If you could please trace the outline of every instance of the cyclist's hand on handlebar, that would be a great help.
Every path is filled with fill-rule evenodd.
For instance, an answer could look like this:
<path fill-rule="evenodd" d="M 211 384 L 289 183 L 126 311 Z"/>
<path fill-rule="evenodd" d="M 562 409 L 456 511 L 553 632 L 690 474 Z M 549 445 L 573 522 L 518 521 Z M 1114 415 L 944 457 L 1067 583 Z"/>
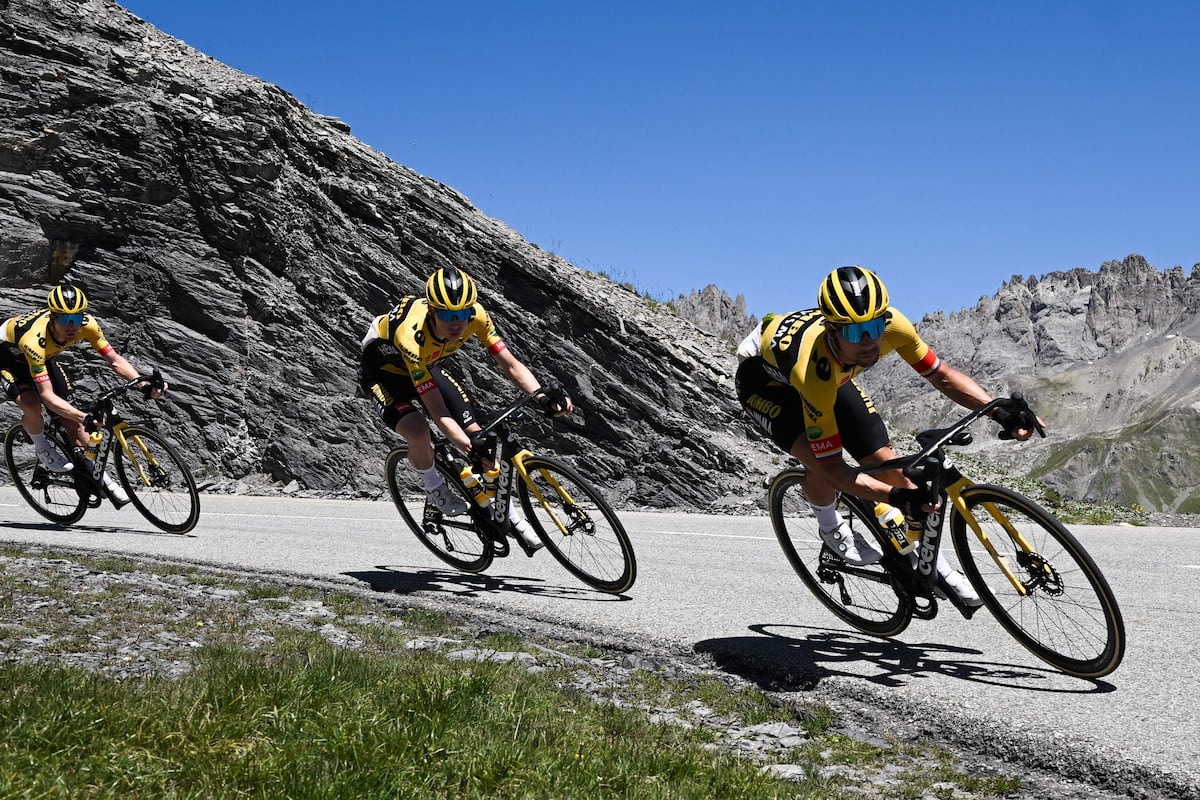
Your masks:
<path fill-rule="evenodd" d="M 494 461 L 496 443 L 494 435 L 485 433 L 481 431 L 470 431 L 466 433 L 470 440 L 470 448 L 468 456 L 473 466 L 478 468 L 486 462 Z"/>
<path fill-rule="evenodd" d="M 1002 400 L 992 413 L 992 419 L 1000 425 L 1001 429 L 997 438 L 1021 441 L 1028 440 L 1036 430 L 1044 439 L 1045 435 L 1045 426 L 1043 421 L 1033 413 L 1020 393 L 1014 393 L 1011 398 Z"/>
<path fill-rule="evenodd" d="M 150 377 L 141 385 L 141 389 L 144 395 L 147 399 L 152 398 L 156 399 L 162 396 L 167 392 L 168 384 L 156 368 Z"/>
<path fill-rule="evenodd" d="M 544 410 L 547 416 L 561 416 L 571 413 L 573 406 L 571 399 L 564 389 L 559 384 L 550 384 L 541 388 L 537 400 Z"/>
<path fill-rule="evenodd" d="M 98 415 L 94 413 L 86 413 L 81 422 L 84 430 L 88 433 L 93 433 L 99 430 L 105 426 L 105 419 L 102 415 Z"/>
<path fill-rule="evenodd" d="M 938 507 L 937 498 L 931 498 L 927 487 L 910 488 L 902 487 L 895 487 L 890 490 L 888 503 L 901 510 L 906 519 L 922 519 Z"/>

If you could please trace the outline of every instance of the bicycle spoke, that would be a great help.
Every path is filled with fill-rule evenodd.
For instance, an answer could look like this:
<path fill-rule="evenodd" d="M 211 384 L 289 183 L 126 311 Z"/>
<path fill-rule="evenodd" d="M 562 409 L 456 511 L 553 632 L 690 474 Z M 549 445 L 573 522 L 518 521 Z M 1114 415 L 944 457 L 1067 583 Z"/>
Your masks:
<path fill-rule="evenodd" d="M 175 449 L 155 431 L 129 425 L 122 432 L 127 449 L 115 441 L 112 452 L 118 478 L 128 494 L 132 503 L 145 518 L 158 527 L 171 533 L 184 533 L 195 527 L 199 516 L 199 494 L 191 473 Z"/>
<path fill-rule="evenodd" d="M 636 578 L 636 563 L 631 542 L 615 513 L 605 499 L 573 469 L 554 460 L 542 457 L 529 457 L 523 461 L 530 483 L 520 482 L 518 488 L 522 508 L 528 520 L 537 530 L 552 556 L 581 581 L 601 591 L 617 594 L 629 591 Z"/>
<path fill-rule="evenodd" d="M 998 487 L 975 487 L 964 494 L 964 501 L 998 556 L 994 559 L 969 529 L 961 515 L 952 516 L 952 533 L 964 570 L 997 620 L 1029 651 L 1069 674 L 1095 678 L 1111 673 L 1119 665 L 1124 653 L 1124 626 L 1115 598 L 1095 563 L 1075 539 L 1054 517 L 1025 497 Z"/>
<path fill-rule="evenodd" d="M 409 464 L 407 447 L 401 445 L 390 452 L 385 467 L 390 494 L 402 518 L 419 541 L 440 559 L 460 570 L 473 573 L 481 572 L 491 564 L 495 555 L 491 543 L 477 531 L 471 517 L 466 515 L 447 518 L 428 503 L 421 477 Z M 456 486 L 457 476 L 452 476 L 439 464 L 439 470 L 449 486 Z"/>
<path fill-rule="evenodd" d="M 780 473 L 773 481 L 769 491 L 770 514 L 777 539 L 790 564 L 815 597 L 838 617 L 858 629 L 878 636 L 895 636 L 906 628 L 912 617 L 912 604 L 897 594 L 890 577 L 882 565 L 860 566 L 849 565 L 832 553 L 819 536 L 817 522 L 803 490 L 803 470 L 795 469 Z M 864 511 L 851 504 L 844 504 L 841 510 L 853 530 L 861 531 L 865 537 L 874 537 Z"/>
<path fill-rule="evenodd" d="M 76 489 L 76 477 L 72 474 L 54 474 L 42 467 L 32 441 L 19 422 L 10 428 L 5 437 L 5 458 L 8 469 L 15 486 L 28 504 L 42 516 L 58 524 L 69 525 L 81 519 L 87 508 L 88 497 L 86 492 L 82 494 Z"/>

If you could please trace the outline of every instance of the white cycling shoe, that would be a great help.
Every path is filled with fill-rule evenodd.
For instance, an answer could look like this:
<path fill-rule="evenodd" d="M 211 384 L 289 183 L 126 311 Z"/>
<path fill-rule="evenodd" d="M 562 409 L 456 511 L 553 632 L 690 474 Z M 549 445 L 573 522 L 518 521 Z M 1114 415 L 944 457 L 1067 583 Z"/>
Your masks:
<path fill-rule="evenodd" d="M 969 581 L 964 574 L 950 566 L 943 554 L 939 552 L 936 564 L 938 576 L 944 580 L 948 586 L 965 605 L 972 608 L 977 608 L 983 605 L 983 602 Z"/>
<path fill-rule="evenodd" d="M 37 453 L 38 458 L 44 468 L 53 473 L 62 474 L 72 471 L 74 467 L 73 463 L 68 459 L 54 447 L 43 450 L 38 450 Z"/>
<path fill-rule="evenodd" d="M 465 514 L 469 507 L 463 498 L 454 492 L 445 482 L 434 488 L 426 490 L 427 499 L 443 516 L 455 516 Z"/>
<path fill-rule="evenodd" d="M 875 542 L 852 530 L 847 520 L 841 520 L 837 527 L 827 531 L 819 531 L 821 539 L 831 550 L 849 564 L 856 565 L 867 565 L 877 563 L 882 557 L 883 553 Z"/>
<path fill-rule="evenodd" d="M 119 508 L 130 502 L 130 498 L 124 488 L 113 478 L 106 471 L 102 476 L 102 483 L 105 491 L 110 501 L 114 507 Z"/>
<path fill-rule="evenodd" d="M 513 535 L 519 539 L 525 547 L 528 555 L 532 556 L 533 552 L 543 547 L 544 544 L 535 531 L 532 526 L 514 506 L 510 503 L 509 512 L 509 519 Z"/>

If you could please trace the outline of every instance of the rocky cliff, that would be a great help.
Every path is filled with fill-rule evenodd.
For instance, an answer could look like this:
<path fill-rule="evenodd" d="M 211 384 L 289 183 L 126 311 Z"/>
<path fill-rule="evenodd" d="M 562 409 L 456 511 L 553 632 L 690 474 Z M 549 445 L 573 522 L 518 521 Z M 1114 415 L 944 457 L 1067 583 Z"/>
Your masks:
<path fill-rule="evenodd" d="M 545 379 L 556 378 L 569 388 L 581 411 L 563 423 L 528 419 L 530 439 L 578 464 L 621 505 L 717 508 L 740 505 L 761 493 L 755 485 L 766 450 L 747 438 L 732 396 L 730 348 L 715 336 L 599 276 L 591 275 L 528 243 L 501 222 L 485 217 L 456 191 L 390 160 L 356 140 L 342 121 L 312 113 L 287 92 L 214 61 L 105 0 L 0 0 L 0 317 L 42 304 L 48 284 L 66 276 L 84 286 L 115 347 L 142 367 L 159 366 L 173 383 L 172 400 L 150 409 L 187 450 L 200 476 L 211 484 L 269 481 L 306 489 L 380 494 L 384 452 L 392 441 L 355 390 L 358 343 L 372 317 L 422 287 L 424 276 L 443 263 L 462 267 L 480 281 L 483 299 L 515 353 Z M 479 347 L 472 345 L 456 359 L 476 397 L 506 401 L 515 393 Z M 75 361 L 96 382 L 91 356 Z"/>

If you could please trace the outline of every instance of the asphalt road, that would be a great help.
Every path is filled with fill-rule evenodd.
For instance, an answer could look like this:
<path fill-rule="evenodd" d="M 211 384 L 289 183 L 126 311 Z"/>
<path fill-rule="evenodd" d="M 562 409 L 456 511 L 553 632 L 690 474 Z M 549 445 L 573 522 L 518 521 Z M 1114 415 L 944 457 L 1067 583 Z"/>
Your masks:
<path fill-rule="evenodd" d="M 1027 653 L 983 610 L 968 622 L 947 606 L 933 622 L 917 621 L 896 640 L 878 640 L 849 630 L 809 596 L 780 553 L 767 518 L 650 513 L 622 513 L 638 554 L 639 578 L 627 597 L 613 597 L 588 590 L 543 552 L 529 558 L 519 551 L 477 576 L 455 572 L 418 545 L 388 502 L 204 495 L 198 528 L 184 536 L 159 533 L 132 509 L 95 509 L 71 529 L 59 529 L 38 517 L 9 486 L 0 487 L 0 540 L 148 555 L 270 572 L 298 574 L 381 590 L 453 601 L 707 654 L 724 668 L 762 682 L 768 688 L 847 697 L 884 707 L 930 733 L 944 727 L 956 739 L 1038 765 L 1092 773 L 1108 782 L 1153 784 L 1162 778 L 1177 796 L 1200 796 L 1200 547 L 1196 530 L 1171 528 L 1079 527 L 1073 529 L 1107 575 L 1123 609 L 1129 645 L 1122 667 L 1101 682 L 1064 676 Z"/>

